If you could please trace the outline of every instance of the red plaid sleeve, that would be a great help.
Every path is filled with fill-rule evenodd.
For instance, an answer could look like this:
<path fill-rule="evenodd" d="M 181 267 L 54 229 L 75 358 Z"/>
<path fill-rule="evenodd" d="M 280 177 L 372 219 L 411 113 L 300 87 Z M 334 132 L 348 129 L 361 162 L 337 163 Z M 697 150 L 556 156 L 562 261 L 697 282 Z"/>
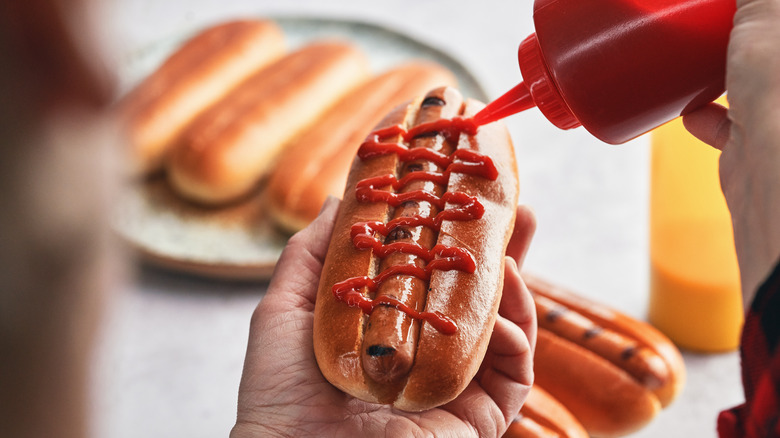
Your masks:
<path fill-rule="evenodd" d="M 742 377 L 746 402 L 741 405 L 721 413 L 718 420 L 718 432 L 721 438 L 747 438 L 780 437 L 780 351 L 777 347 L 780 339 L 780 262 L 759 290 L 746 317 L 742 335 L 740 351 L 742 364 Z"/>

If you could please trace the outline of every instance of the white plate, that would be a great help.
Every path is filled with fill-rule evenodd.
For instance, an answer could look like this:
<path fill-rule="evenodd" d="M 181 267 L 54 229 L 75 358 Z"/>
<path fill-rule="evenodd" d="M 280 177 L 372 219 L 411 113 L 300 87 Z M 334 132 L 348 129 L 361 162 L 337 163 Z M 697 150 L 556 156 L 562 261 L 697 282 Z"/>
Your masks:
<path fill-rule="evenodd" d="M 144 259 L 158 265 L 184 272 L 212 277 L 259 280 L 268 278 L 289 236 L 275 230 L 265 218 L 259 194 L 237 205 L 216 209 L 207 209 L 191 205 L 179 199 L 169 191 L 164 179 L 157 178 L 131 188 L 118 207 L 116 228 L 120 235 L 134 247 Z M 327 37 L 347 38 L 368 53 L 374 72 L 380 72 L 409 59 L 425 59 L 437 62 L 448 68 L 457 76 L 460 91 L 466 96 L 485 101 L 487 95 L 472 73 L 453 57 L 423 42 L 383 26 L 347 20 L 303 17 L 270 17 L 282 27 L 291 49 L 312 40 Z M 126 90 L 154 69 L 180 44 L 197 30 L 193 30 L 164 40 L 131 54 L 122 73 L 122 88 Z"/>

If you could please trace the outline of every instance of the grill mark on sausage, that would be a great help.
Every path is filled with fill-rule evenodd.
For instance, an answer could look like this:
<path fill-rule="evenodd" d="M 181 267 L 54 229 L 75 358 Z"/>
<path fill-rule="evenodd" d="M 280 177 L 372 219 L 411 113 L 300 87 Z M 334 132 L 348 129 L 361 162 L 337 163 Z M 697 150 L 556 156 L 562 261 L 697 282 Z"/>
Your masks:
<path fill-rule="evenodd" d="M 424 168 L 424 164 L 420 162 L 414 162 L 412 163 L 408 163 L 405 167 L 407 173 L 410 172 L 422 171 Z"/>
<path fill-rule="evenodd" d="M 370 356 L 380 357 L 391 355 L 395 354 L 395 349 L 378 345 L 373 345 L 368 347 L 367 351 Z"/>
<path fill-rule="evenodd" d="M 602 333 L 604 329 L 599 326 L 595 326 L 590 328 L 583 333 L 583 339 L 587 340 L 595 337 Z"/>
<path fill-rule="evenodd" d="M 423 101 L 420 107 L 435 106 L 443 106 L 447 103 L 442 98 L 435 96 L 427 96 Z"/>
<path fill-rule="evenodd" d="M 433 138 L 437 137 L 442 134 L 438 131 L 428 131 L 426 132 L 422 132 L 416 135 L 414 138 L 415 139 Z"/>
<path fill-rule="evenodd" d="M 622 352 L 621 353 L 621 359 L 624 360 L 628 360 L 633 357 L 637 354 L 637 350 L 636 346 L 629 346 L 625 348 L 624 348 Z"/>
<path fill-rule="evenodd" d="M 568 309 L 562 306 L 557 306 L 548 310 L 544 317 L 548 322 L 553 323 L 560 319 L 560 317 L 566 313 Z"/>
<path fill-rule="evenodd" d="M 406 228 L 399 226 L 394 228 L 385 238 L 385 243 L 389 243 L 398 240 L 402 240 L 411 239 L 412 235 Z"/>

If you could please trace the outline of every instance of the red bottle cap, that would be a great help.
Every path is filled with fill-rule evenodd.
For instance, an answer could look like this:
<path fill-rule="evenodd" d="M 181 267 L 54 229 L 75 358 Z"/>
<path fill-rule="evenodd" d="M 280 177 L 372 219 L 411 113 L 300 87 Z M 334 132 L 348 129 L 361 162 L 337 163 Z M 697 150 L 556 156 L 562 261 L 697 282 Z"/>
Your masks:
<path fill-rule="evenodd" d="M 521 43 L 518 50 L 518 60 L 524 81 L 529 90 L 534 102 L 547 119 L 560 129 L 572 129 L 582 125 L 571 111 L 555 85 L 543 58 L 536 34 L 532 34 Z"/>

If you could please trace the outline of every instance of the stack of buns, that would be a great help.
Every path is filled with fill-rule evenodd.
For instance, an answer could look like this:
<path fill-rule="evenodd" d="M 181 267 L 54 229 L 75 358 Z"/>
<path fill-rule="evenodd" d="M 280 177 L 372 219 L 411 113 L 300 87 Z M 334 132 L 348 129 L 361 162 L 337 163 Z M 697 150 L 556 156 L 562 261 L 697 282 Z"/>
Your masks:
<path fill-rule="evenodd" d="M 361 141 L 381 118 L 395 106 L 435 87 L 456 85 L 455 76 L 443 66 L 425 61 L 411 61 L 382 72 L 371 72 L 369 58 L 353 42 L 337 40 L 313 40 L 289 52 L 282 29 L 271 20 L 237 20 L 212 26 L 189 39 L 119 102 L 118 111 L 127 133 L 133 174 L 140 176 L 164 174 L 172 191 L 181 197 L 198 205 L 215 208 L 239 202 L 262 190 L 268 202 L 269 215 L 283 231 L 295 232 L 313 220 L 328 195 L 341 196 L 351 160 Z"/>

